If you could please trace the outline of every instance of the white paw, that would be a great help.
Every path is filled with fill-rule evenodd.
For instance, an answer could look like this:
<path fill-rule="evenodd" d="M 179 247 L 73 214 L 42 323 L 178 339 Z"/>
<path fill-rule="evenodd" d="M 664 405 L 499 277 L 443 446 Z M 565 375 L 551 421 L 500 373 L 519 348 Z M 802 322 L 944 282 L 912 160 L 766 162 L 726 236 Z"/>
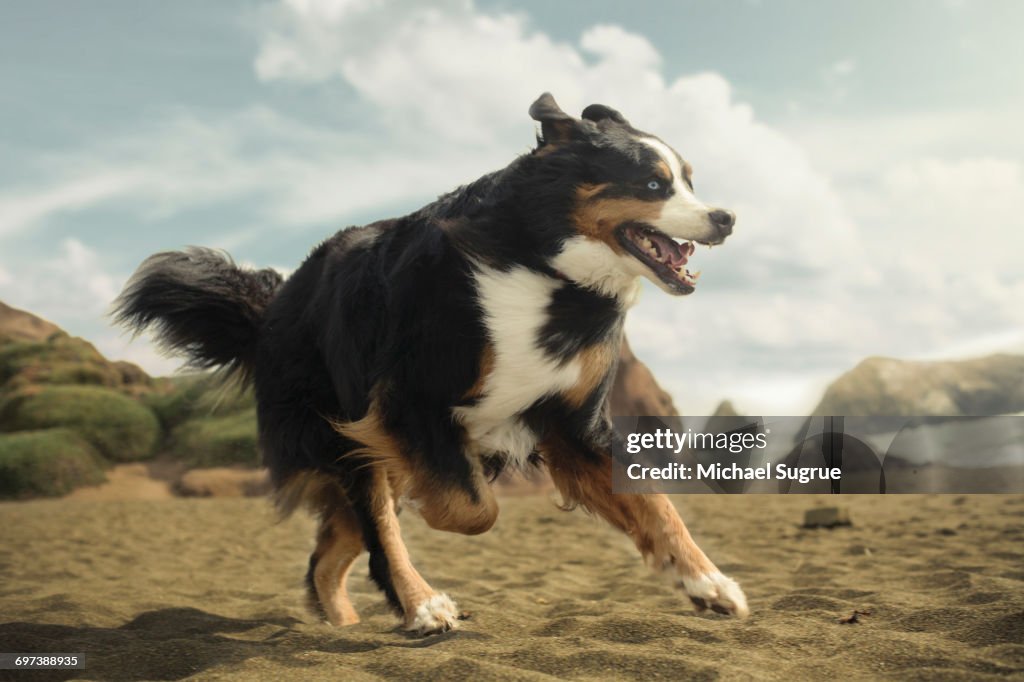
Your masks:
<path fill-rule="evenodd" d="M 447 631 L 457 629 L 459 625 L 459 614 L 456 604 L 445 594 L 436 594 L 417 606 L 414 617 L 406 629 L 416 632 L 421 635 L 439 634 Z"/>
<path fill-rule="evenodd" d="M 745 618 L 749 613 L 746 597 L 737 583 L 730 578 L 718 572 L 713 572 L 694 578 L 682 578 L 682 584 L 697 612 L 701 612 L 710 608 L 713 612 L 729 615 L 734 615 L 740 618 Z"/>

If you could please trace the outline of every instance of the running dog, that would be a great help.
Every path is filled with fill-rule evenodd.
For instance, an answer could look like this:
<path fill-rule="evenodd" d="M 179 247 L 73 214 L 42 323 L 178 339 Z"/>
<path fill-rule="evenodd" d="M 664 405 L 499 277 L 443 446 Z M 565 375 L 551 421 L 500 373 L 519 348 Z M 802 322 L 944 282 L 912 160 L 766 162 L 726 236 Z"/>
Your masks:
<path fill-rule="evenodd" d="M 499 509 L 489 483 L 504 467 L 545 466 L 568 506 L 580 506 L 625 532 L 658 571 L 671 572 L 696 608 L 744 617 L 749 609 L 738 583 L 722 574 L 693 540 L 670 500 L 663 495 L 612 494 L 612 444 L 616 437 L 605 407 L 622 339 L 624 317 L 645 277 L 672 296 L 693 293 L 698 275 L 686 269 L 696 246 L 721 244 L 733 230 L 734 214 L 702 203 L 694 196 L 691 167 L 663 140 L 635 128 L 616 110 L 595 103 L 578 119 L 566 114 L 546 92 L 528 110 L 541 127 L 533 151 L 406 216 L 342 230 L 319 245 L 285 282 L 275 271 L 242 269 L 220 252 L 199 248 L 153 255 L 140 266 L 115 304 L 115 319 L 137 332 L 151 327 L 166 349 L 184 354 L 194 368 L 220 368 L 255 384 L 261 454 L 273 480 L 276 504 L 285 515 L 304 505 L 317 515 L 319 526 L 307 576 L 310 605 L 336 626 L 359 622 L 346 590 L 346 575 L 363 550 L 369 551 L 369 573 L 410 631 L 429 635 L 458 627 L 459 611 L 451 598 L 434 590 L 414 568 L 399 531 L 399 500 L 416 509 L 432 528 L 467 534 L 483 533 L 493 526 Z"/>

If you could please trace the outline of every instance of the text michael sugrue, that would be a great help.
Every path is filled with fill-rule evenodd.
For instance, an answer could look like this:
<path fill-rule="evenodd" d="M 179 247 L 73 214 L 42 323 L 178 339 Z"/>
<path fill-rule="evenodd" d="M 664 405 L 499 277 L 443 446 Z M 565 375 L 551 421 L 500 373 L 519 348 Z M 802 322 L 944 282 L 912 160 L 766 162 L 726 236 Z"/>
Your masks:
<path fill-rule="evenodd" d="M 687 464 L 671 462 L 661 466 L 654 467 L 633 463 L 628 465 L 626 472 L 631 480 L 788 480 L 806 483 L 812 480 L 840 480 L 842 470 L 837 467 L 797 467 L 778 462 L 774 467 L 769 463 L 759 466 L 741 466 L 734 462 L 724 464 L 719 462 Z M 626 451 L 630 454 L 638 454 L 645 450 L 673 451 L 677 455 L 687 448 L 705 451 L 720 451 L 738 454 L 755 448 L 762 449 L 768 446 L 766 433 L 737 432 L 719 433 L 695 432 L 691 429 L 679 434 L 667 428 L 651 432 L 627 434 Z"/>

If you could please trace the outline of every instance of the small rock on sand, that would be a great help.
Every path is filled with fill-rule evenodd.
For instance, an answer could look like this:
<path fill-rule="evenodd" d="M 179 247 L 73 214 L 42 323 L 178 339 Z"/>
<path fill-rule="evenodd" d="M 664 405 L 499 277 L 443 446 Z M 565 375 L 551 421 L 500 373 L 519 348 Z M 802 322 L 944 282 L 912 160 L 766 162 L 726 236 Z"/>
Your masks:
<path fill-rule="evenodd" d="M 251 497 L 266 494 L 270 488 L 269 480 L 265 471 L 259 470 L 224 468 L 212 468 L 208 469 L 197 469 L 186 472 L 174 485 L 175 492 L 179 495 L 187 497 Z"/>
<path fill-rule="evenodd" d="M 838 526 L 847 526 L 852 525 L 850 518 L 848 509 L 837 507 L 821 507 L 805 511 L 804 528 L 816 528 L 820 527 L 831 528 Z"/>

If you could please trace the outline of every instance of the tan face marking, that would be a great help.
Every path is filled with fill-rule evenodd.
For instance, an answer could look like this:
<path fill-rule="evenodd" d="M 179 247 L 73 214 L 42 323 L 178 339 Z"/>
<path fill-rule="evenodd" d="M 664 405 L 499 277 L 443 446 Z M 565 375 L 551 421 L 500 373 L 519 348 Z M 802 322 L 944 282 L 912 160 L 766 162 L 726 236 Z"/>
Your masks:
<path fill-rule="evenodd" d="M 655 175 L 666 182 L 670 184 L 672 180 L 672 174 L 668 164 L 663 161 L 659 161 L 656 166 Z"/>
<path fill-rule="evenodd" d="M 605 242 L 616 254 L 626 254 L 614 234 L 615 229 L 628 221 L 653 222 L 660 216 L 664 201 L 645 201 L 630 197 L 602 198 L 597 195 L 608 185 L 587 185 L 577 187 L 577 205 L 573 215 L 573 221 L 579 233 L 587 237 Z"/>

